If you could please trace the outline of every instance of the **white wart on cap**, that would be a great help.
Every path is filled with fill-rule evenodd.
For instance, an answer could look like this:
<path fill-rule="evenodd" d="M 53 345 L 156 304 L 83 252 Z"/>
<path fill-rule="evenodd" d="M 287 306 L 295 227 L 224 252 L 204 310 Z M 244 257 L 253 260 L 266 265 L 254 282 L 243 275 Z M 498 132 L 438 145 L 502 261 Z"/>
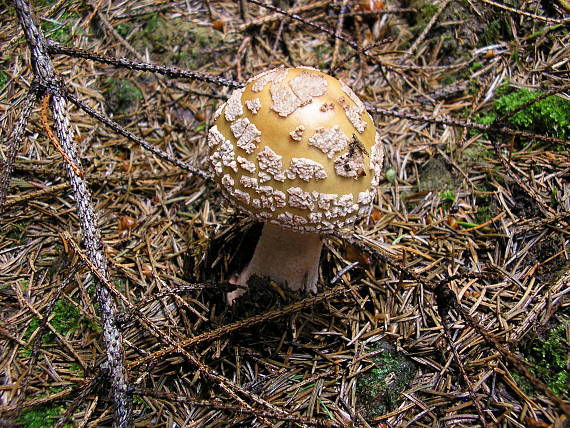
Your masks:
<path fill-rule="evenodd" d="M 210 129 L 208 137 L 210 168 L 226 196 L 259 220 L 302 231 L 314 232 L 327 230 L 349 224 L 365 213 L 372 200 L 372 190 L 379 182 L 383 157 L 383 150 L 372 120 L 360 99 L 342 82 L 311 67 L 273 69 L 250 79 L 245 87 L 235 90 L 227 102 L 218 109 L 215 115 L 215 125 Z"/>

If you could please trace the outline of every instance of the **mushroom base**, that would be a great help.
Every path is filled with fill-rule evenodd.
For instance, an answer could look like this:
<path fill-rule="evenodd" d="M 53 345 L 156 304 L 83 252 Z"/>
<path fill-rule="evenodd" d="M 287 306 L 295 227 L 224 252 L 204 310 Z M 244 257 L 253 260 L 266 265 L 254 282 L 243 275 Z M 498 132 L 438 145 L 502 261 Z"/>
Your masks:
<path fill-rule="evenodd" d="M 252 275 L 257 275 L 261 277 L 268 277 L 277 282 L 286 285 L 288 289 L 295 291 L 303 290 L 307 292 L 317 293 L 317 287 L 319 262 L 323 241 L 318 234 L 298 232 L 293 230 L 283 228 L 273 224 L 265 223 L 253 256 L 251 260 L 242 272 L 232 278 L 229 282 L 235 285 L 247 286 L 247 282 Z M 245 290 L 241 289 L 227 294 L 227 302 L 231 305 L 235 299 L 244 294 Z"/>

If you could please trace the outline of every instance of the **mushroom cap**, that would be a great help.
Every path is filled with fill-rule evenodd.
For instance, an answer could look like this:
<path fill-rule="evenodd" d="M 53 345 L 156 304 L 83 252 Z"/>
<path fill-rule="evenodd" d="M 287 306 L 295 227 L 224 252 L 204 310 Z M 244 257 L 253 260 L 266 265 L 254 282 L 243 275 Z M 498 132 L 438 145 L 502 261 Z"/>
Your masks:
<path fill-rule="evenodd" d="M 379 183 L 383 158 L 383 148 L 371 118 L 360 99 L 342 81 L 309 67 L 273 69 L 251 78 L 244 87 L 234 91 L 226 103 L 220 106 L 214 116 L 215 122 L 208 134 L 209 166 L 224 195 L 256 219 L 303 231 L 316 232 L 344 226 L 353 222 L 366 213 L 373 198 L 373 189 Z"/>

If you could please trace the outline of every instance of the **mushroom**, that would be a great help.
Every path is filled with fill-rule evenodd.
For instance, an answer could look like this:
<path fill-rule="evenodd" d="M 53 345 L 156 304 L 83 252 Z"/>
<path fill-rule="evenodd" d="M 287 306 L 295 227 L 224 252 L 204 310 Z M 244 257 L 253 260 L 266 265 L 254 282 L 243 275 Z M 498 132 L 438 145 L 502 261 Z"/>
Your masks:
<path fill-rule="evenodd" d="M 227 199 L 265 224 L 250 263 L 229 282 L 245 287 L 251 275 L 256 274 L 286 285 L 289 289 L 316 292 L 319 262 L 322 245 L 321 233 L 349 225 L 367 213 L 380 178 L 383 158 L 383 149 L 372 120 L 362 102 L 346 84 L 313 68 L 299 67 L 273 69 L 251 78 L 244 87 L 234 91 L 226 103 L 220 106 L 214 115 L 215 123 L 208 133 L 209 165 L 212 173 Z M 245 291 L 240 289 L 226 296 L 230 304 Z"/>

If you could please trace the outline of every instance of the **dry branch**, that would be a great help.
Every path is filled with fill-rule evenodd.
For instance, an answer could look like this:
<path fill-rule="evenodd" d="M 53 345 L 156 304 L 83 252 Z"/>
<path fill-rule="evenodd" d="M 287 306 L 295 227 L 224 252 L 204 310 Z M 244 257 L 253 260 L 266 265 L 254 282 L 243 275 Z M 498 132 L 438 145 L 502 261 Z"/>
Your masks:
<path fill-rule="evenodd" d="M 478 0 L 484 3 L 488 4 L 494 7 L 508 11 L 514 14 L 523 16 L 540 21 L 546 22 L 559 23 L 565 23 L 570 22 L 570 18 L 562 19 L 552 18 L 525 11 L 493 0 Z"/>
<path fill-rule="evenodd" d="M 116 132 L 121 135 L 129 139 L 154 154 L 158 157 L 182 169 L 200 177 L 206 180 L 211 180 L 210 176 L 201 170 L 191 166 L 184 162 L 176 158 L 172 155 L 163 151 L 134 134 L 103 114 L 99 113 L 85 104 L 76 97 L 67 91 L 65 97 L 72 103 Z"/>
<path fill-rule="evenodd" d="M 287 414 L 284 410 L 280 409 L 253 393 L 236 384 L 230 380 L 220 375 L 200 361 L 194 354 L 186 350 L 184 344 L 172 338 L 170 335 L 160 331 L 143 313 L 132 305 L 103 275 L 81 250 L 69 234 L 64 233 L 64 237 L 68 243 L 96 277 L 103 283 L 108 291 L 123 302 L 128 309 L 137 317 L 143 327 L 157 339 L 167 345 L 167 350 L 176 352 L 182 355 L 199 370 L 200 374 L 211 380 L 250 412 L 254 412 L 253 407 L 248 403 L 252 401 L 266 407 L 283 416 Z M 268 424 L 270 424 L 263 415 L 259 417 Z"/>
<path fill-rule="evenodd" d="M 15 162 L 16 156 L 20 148 L 24 135 L 25 129 L 27 124 L 33 107 L 37 99 L 37 90 L 31 88 L 24 100 L 24 104 L 19 115 L 18 120 L 16 124 L 6 138 L 8 145 L 8 152 L 2 166 L 0 174 L 0 216 L 3 212 L 5 207 L 7 192 Z"/>
<path fill-rule="evenodd" d="M 72 164 L 79 165 L 77 157 L 77 149 L 73 141 L 65 100 L 52 63 L 45 49 L 45 39 L 39 27 L 33 17 L 33 13 L 29 3 L 23 0 L 15 0 L 14 4 L 32 54 L 32 63 L 36 79 L 40 88 L 51 93 L 51 106 L 57 138 L 66 156 L 73 163 L 65 165 L 75 200 L 82 231 L 87 256 L 102 277 L 108 278 L 107 265 L 99 230 L 96 224 L 95 215 L 93 211 L 90 193 L 85 181 L 73 169 Z M 131 425 L 131 404 L 130 397 L 126 394 L 128 380 L 124 364 L 122 336 L 115 323 L 117 311 L 114 301 L 104 286 L 99 285 L 97 292 L 97 298 L 101 308 L 101 317 L 103 334 L 106 350 L 107 362 L 111 376 L 111 394 L 115 407 L 115 422 L 118 427 L 126 427 Z"/>
<path fill-rule="evenodd" d="M 185 78 L 232 88 L 236 88 L 244 86 L 245 84 L 221 77 L 193 71 L 181 69 L 177 67 L 152 64 L 133 60 L 126 58 L 117 58 L 92 52 L 79 48 L 63 46 L 51 40 L 46 42 L 48 52 L 54 54 L 62 54 L 77 58 L 83 58 L 118 67 L 134 70 L 150 72 L 174 78 Z"/>
<path fill-rule="evenodd" d="M 330 298 L 335 297 L 352 291 L 344 286 L 340 286 L 313 297 L 308 297 L 300 301 L 278 309 L 258 315 L 250 317 L 222 327 L 188 339 L 179 343 L 175 346 L 164 348 L 154 353 L 129 363 L 129 368 L 133 368 L 146 363 L 157 360 L 165 356 L 174 352 L 178 352 L 180 348 L 188 348 L 197 344 L 213 340 L 244 328 L 253 326 L 266 321 L 294 313 L 308 307 L 313 306 Z"/>

